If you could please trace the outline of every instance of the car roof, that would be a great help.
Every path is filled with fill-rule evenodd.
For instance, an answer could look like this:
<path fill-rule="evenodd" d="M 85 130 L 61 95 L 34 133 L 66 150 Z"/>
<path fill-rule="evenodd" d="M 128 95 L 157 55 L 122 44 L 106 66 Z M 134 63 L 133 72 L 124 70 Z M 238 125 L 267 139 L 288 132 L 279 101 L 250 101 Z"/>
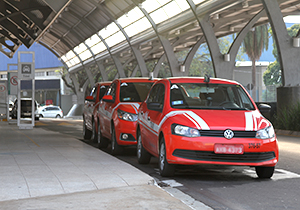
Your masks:
<path fill-rule="evenodd" d="M 116 79 L 113 81 L 118 80 L 121 82 L 154 82 L 160 79 L 156 78 L 150 79 L 147 77 L 135 77 L 133 78 L 122 78 Z"/>
<path fill-rule="evenodd" d="M 165 79 L 168 80 L 172 83 L 206 83 L 204 82 L 205 78 L 203 77 L 170 77 Z M 209 83 L 213 84 L 216 83 L 227 84 L 231 84 L 240 85 L 240 83 L 236 82 L 236 81 L 224 79 L 218 78 L 210 78 L 210 79 Z"/>
<path fill-rule="evenodd" d="M 107 81 L 103 82 L 98 82 L 94 85 L 100 85 L 103 86 L 101 85 L 108 86 L 111 84 L 111 81 Z"/>

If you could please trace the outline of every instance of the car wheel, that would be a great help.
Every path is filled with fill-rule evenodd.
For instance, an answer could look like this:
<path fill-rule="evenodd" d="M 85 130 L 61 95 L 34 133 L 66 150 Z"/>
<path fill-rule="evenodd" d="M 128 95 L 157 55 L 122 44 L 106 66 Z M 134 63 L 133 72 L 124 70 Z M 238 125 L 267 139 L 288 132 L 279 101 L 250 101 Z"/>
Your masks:
<path fill-rule="evenodd" d="M 112 128 L 111 143 L 111 154 L 113 155 L 117 155 L 121 153 L 122 153 L 123 149 L 123 147 L 118 144 L 116 138 L 115 130 L 113 126 Z"/>
<path fill-rule="evenodd" d="M 58 114 L 57 113 L 56 118 L 60 118 L 62 117 Z"/>
<path fill-rule="evenodd" d="M 173 176 L 175 172 L 175 165 L 169 164 L 167 161 L 166 156 L 166 148 L 164 140 L 164 138 L 162 138 L 160 142 L 159 155 L 159 171 L 161 176 L 166 177 Z"/>
<path fill-rule="evenodd" d="M 108 139 L 104 138 L 102 135 L 100 127 L 100 123 L 98 119 L 98 128 L 97 139 L 98 147 L 99 149 L 103 148 L 107 148 L 108 146 Z"/>
<path fill-rule="evenodd" d="M 97 139 L 96 124 L 94 120 L 93 119 L 92 126 L 92 133 L 91 137 L 92 143 L 97 143 L 98 139 Z"/>
<path fill-rule="evenodd" d="M 83 121 L 83 135 L 84 139 L 90 139 L 92 134 L 92 132 L 91 131 L 87 129 L 86 124 L 86 122 L 84 118 Z"/>
<path fill-rule="evenodd" d="M 257 166 L 256 168 L 255 166 L 256 173 L 258 177 L 264 179 L 268 179 L 272 177 L 275 169 L 275 167 L 271 167 Z"/>
<path fill-rule="evenodd" d="M 38 116 L 41 118 L 43 118 L 43 115 L 41 114 Z"/>
<path fill-rule="evenodd" d="M 137 138 L 137 153 L 138 163 L 143 164 L 148 164 L 150 162 L 151 158 L 151 154 L 143 147 L 142 142 L 140 131 L 138 131 Z"/>

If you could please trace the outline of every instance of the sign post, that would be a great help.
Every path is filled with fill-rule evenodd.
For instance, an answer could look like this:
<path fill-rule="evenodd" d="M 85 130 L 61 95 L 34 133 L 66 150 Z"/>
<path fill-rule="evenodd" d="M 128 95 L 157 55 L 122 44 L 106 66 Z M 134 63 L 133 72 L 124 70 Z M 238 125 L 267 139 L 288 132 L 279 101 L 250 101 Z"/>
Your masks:
<path fill-rule="evenodd" d="M 18 107 L 17 120 L 17 124 L 19 127 L 19 129 L 33 129 L 33 128 L 35 124 L 35 56 L 34 52 L 30 52 L 24 51 L 25 52 L 19 51 L 18 54 L 18 75 L 17 82 L 13 79 L 14 84 L 17 84 L 18 89 L 17 94 Z M 31 107 L 31 123 L 21 123 L 21 112 L 22 108 L 21 97 L 21 81 L 24 80 L 31 80 L 32 82 L 32 93 L 31 102 L 32 100 Z M 32 62 L 21 62 L 21 55 L 23 54 L 31 54 L 32 56 Z"/>

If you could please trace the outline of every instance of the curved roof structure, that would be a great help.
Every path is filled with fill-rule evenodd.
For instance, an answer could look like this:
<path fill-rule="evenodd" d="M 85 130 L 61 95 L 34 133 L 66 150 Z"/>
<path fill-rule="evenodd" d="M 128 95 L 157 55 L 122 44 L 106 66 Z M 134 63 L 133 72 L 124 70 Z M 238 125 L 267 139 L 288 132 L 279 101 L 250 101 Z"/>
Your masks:
<path fill-rule="evenodd" d="M 262 0 L 62 0 L 58 1 L 44 0 L 0 0 L 0 50 L 8 56 L 11 57 L 21 43 L 28 47 L 36 41 L 44 45 L 65 63 L 69 70 L 74 70 L 83 65 L 96 60 L 104 60 L 108 63 L 113 62 L 113 55 L 117 55 L 121 63 L 128 62 L 133 59 L 137 59 L 138 53 L 135 53 L 135 48 L 139 50 L 143 59 L 147 60 L 160 57 L 165 53 L 162 39 L 170 41 L 174 52 L 192 48 L 205 33 L 199 25 L 199 18 L 208 17 L 216 38 L 238 32 L 248 24 L 250 20 L 264 8 Z M 299 14 L 300 0 L 278 0 L 282 15 Z M 259 25 L 269 22 L 268 17 L 265 12 L 259 16 L 253 26 Z"/>

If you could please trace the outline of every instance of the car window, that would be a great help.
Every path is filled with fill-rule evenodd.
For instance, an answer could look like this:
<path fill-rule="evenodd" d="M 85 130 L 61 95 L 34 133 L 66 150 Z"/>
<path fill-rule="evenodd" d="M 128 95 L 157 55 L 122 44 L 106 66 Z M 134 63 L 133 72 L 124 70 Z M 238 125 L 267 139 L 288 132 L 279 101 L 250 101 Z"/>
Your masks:
<path fill-rule="evenodd" d="M 123 102 L 141 102 L 145 100 L 151 87 L 153 83 L 148 82 L 140 83 L 132 83 L 123 82 L 120 86 L 120 101 Z"/>
<path fill-rule="evenodd" d="M 112 83 L 110 87 L 108 89 L 106 95 L 110 95 L 114 98 L 112 99 L 115 99 L 116 91 L 116 83 Z"/>
<path fill-rule="evenodd" d="M 159 108 L 163 108 L 164 103 L 165 91 L 165 86 L 162 84 L 157 84 L 151 89 L 151 93 L 150 91 L 149 96 L 147 100 L 147 104 L 152 103 L 157 103 Z"/>
<path fill-rule="evenodd" d="M 108 86 L 101 85 L 103 86 L 100 87 L 99 100 L 101 100 L 104 95 L 106 91 Z"/>
<path fill-rule="evenodd" d="M 179 83 L 177 84 L 171 84 L 171 90 L 170 103 L 173 108 L 208 109 L 226 109 L 239 110 L 241 109 L 254 110 L 254 107 L 250 99 L 241 86 L 237 85 L 225 84 L 216 84 L 192 83 Z"/>
<path fill-rule="evenodd" d="M 90 96 L 93 96 L 93 98 L 96 98 L 97 90 L 97 86 L 94 86 L 92 90 L 91 91 Z"/>

